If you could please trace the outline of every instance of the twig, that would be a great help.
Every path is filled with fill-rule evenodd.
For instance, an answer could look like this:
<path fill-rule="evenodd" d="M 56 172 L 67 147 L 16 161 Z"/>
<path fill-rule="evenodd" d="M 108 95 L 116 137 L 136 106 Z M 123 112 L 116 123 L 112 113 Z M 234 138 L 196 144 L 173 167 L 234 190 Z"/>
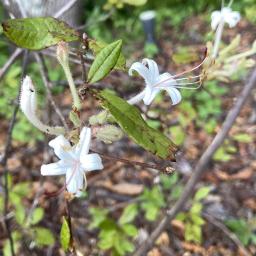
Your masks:
<path fill-rule="evenodd" d="M 172 173 L 176 170 L 173 167 L 169 166 L 162 166 L 155 164 L 149 164 L 142 162 L 134 161 L 127 159 L 125 159 L 117 157 L 110 156 L 102 153 L 91 150 L 91 152 L 99 154 L 102 158 L 103 158 L 120 162 L 130 165 L 137 165 L 146 168 L 155 169 L 160 171 L 164 173 Z"/>
<path fill-rule="evenodd" d="M 50 82 L 46 65 L 42 56 L 41 57 L 38 53 L 34 53 L 36 59 L 39 65 L 41 75 L 43 79 L 44 84 L 46 89 L 47 95 L 50 102 L 56 113 L 67 131 L 69 130 L 68 126 L 63 115 L 62 114 L 60 110 L 56 104 L 53 98 L 50 87 Z"/>
<path fill-rule="evenodd" d="M 136 256 L 140 256 L 144 255 L 146 251 L 150 248 L 161 233 L 176 215 L 183 207 L 184 205 L 193 194 L 193 191 L 198 181 L 205 170 L 207 165 L 212 158 L 217 149 L 221 146 L 233 125 L 247 99 L 256 83 L 256 68 L 252 73 L 248 82 L 244 87 L 240 95 L 234 105 L 230 110 L 223 124 L 221 130 L 217 134 L 211 143 L 202 155 L 197 164 L 193 173 L 193 174 L 187 183 L 180 198 L 179 199 L 170 210 L 167 211 L 166 215 L 160 222 L 145 243 L 141 245 L 138 249 L 133 255 Z"/>
<path fill-rule="evenodd" d="M 59 18 L 65 13 L 72 8 L 77 1 L 78 0 L 72 0 L 68 1 L 66 5 L 65 5 L 57 12 L 52 16 L 55 18 Z"/>
<path fill-rule="evenodd" d="M 0 82 L 1 80 L 10 67 L 16 60 L 18 57 L 23 51 L 22 49 L 18 48 L 17 48 L 5 63 L 3 67 L 0 70 Z"/>
<path fill-rule="evenodd" d="M 8 216 L 9 195 L 8 173 L 7 161 L 10 151 L 11 146 L 13 129 L 16 121 L 17 114 L 19 107 L 17 103 L 14 108 L 12 118 L 9 124 L 8 133 L 7 131 L 7 136 L 4 153 L 0 163 L 3 167 L 4 171 L 4 190 L 5 194 L 4 207 L 4 216 Z M 7 232 L 8 239 L 10 243 L 11 255 L 15 256 L 14 243 L 11 232 L 11 230 L 8 219 L 5 219 L 5 224 Z M 23 77 L 24 77 L 25 71 L 27 64 L 28 57 L 28 53 L 26 50 L 24 53 L 22 68 L 21 81 L 20 83 L 18 96 L 16 98 L 16 102 L 19 100 L 20 90 L 21 85 Z"/>
<path fill-rule="evenodd" d="M 249 256 L 251 256 L 251 254 L 243 245 L 234 233 L 230 232 L 226 226 L 222 223 L 216 219 L 212 216 L 206 213 L 202 213 L 203 217 L 207 219 L 211 224 L 218 228 L 231 240 L 232 240 L 241 251 L 244 255 Z"/>

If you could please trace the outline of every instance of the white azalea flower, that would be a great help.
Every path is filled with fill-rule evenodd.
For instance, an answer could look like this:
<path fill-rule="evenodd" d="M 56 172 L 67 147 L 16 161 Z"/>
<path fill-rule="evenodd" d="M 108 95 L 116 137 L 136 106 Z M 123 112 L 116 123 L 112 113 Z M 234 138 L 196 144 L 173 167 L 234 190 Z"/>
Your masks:
<path fill-rule="evenodd" d="M 133 73 L 135 71 L 144 78 L 146 84 L 146 88 L 140 93 L 128 101 L 128 103 L 133 104 L 138 102 L 143 99 L 143 100 L 146 105 L 150 105 L 153 100 L 158 93 L 162 90 L 166 90 L 170 96 L 173 104 L 174 105 L 178 104 L 181 100 L 181 95 L 177 88 L 180 88 L 177 82 L 171 74 L 167 73 L 159 74 L 158 64 L 154 61 L 149 59 L 143 59 L 142 63 L 138 62 L 133 63 L 129 70 L 130 77 Z"/>
<path fill-rule="evenodd" d="M 74 194 L 77 196 L 81 196 L 81 190 L 87 185 L 85 173 L 90 171 L 99 170 L 103 169 L 102 161 L 100 156 L 96 153 L 88 154 L 91 140 L 91 128 L 84 127 L 81 132 L 80 139 L 78 144 L 72 147 L 68 140 L 62 135 L 60 135 L 54 139 L 49 142 L 49 146 L 53 148 L 56 155 L 60 160 L 58 162 L 44 165 L 41 166 L 41 174 L 45 176 L 52 175 L 66 175 L 66 187 L 69 192 Z"/>
<path fill-rule="evenodd" d="M 215 30 L 222 20 L 229 25 L 230 28 L 235 27 L 238 22 L 240 21 L 240 13 L 232 10 L 230 7 L 224 7 L 220 10 L 222 11 L 216 11 L 212 12 L 211 17 L 211 26 L 213 30 Z"/>

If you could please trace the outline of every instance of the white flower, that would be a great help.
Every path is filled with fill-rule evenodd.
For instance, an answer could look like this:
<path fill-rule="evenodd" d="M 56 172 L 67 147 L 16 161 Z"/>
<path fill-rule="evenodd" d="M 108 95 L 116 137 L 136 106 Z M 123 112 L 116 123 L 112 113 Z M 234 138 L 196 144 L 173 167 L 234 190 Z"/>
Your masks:
<path fill-rule="evenodd" d="M 133 63 L 129 70 L 129 75 L 132 75 L 134 70 L 135 71 L 144 78 L 146 84 L 146 88 L 140 93 L 128 101 L 128 103 L 133 104 L 138 102 L 143 99 L 143 100 L 146 105 L 150 105 L 153 100 L 158 93 L 162 90 L 166 90 L 170 96 L 172 101 L 173 105 L 178 104 L 181 100 L 181 95 L 179 91 L 175 88 L 178 84 L 171 74 L 167 73 L 159 74 L 159 70 L 156 62 L 152 60 L 148 59 L 143 59 L 142 63 L 138 62 Z"/>
<path fill-rule="evenodd" d="M 29 76 L 26 76 L 23 81 L 22 83 L 20 97 L 20 107 L 22 111 L 30 122 L 36 127 L 43 132 L 55 135 L 64 134 L 65 131 L 63 127 L 53 127 L 46 125 L 41 122 L 37 116 L 37 97 L 35 88 L 31 79 Z"/>
<path fill-rule="evenodd" d="M 80 137 L 79 143 L 72 147 L 67 139 L 62 135 L 60 135 L 54 139 L 49 142 L 49 146 L 53 148 L 56 155 L 60 160 L 58 162 L 45 165 L 41 165 L 41 175 L 66 175 L 66 187 L 69 192 L 74 194 L 77 196 L 81 196 L 81 190 L 87 185 L 85 173 L 90 171 L 99 170 L 103 169 L 102 161 L 100 156 L 96 153 L 88 154 L 91 140 L 91 128 L 84 127 L 81 132 Z"/>
<path fill-rule="evenodd" d="M 228 24 L 230 28 L 235 27 L 236 25 L 240 20 L 240 13 L 235 11 L 232 11 L 232 9 L 228 7 L 224 7 L 220 10 L 222 11 L 216 11 L 212 12 L 211 17 L 211 26 L 213 30 L 215 30 L 222 20 Z"/>

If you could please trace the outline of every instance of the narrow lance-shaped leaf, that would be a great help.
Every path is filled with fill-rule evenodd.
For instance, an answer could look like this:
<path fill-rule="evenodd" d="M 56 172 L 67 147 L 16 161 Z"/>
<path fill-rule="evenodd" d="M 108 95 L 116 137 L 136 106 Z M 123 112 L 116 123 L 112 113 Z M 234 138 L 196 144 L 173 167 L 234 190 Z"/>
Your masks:
<path fill-rule="evenodd" d="M 66 251 L 68 250 L 70 242 L 71 235 L 68 223 L 65 217 L 63 217 L 63 221 L 60 234 L 60 240 L 62 248 Z"/>
<path fill-rule="evenodd" d="M 167 159 L 175 161 L 175 154 L 177 151 L 177 147 L 170 139 L 160 132 L 148 126 L 144 119 L 142 117 L 139 110 L 135 106 L 131 105 L 124 100 L 117 96 L 112 94 L 105 90 L 101 91 L 94 91 L 96 97 L 100 100 L 102 105 L 105 109 L 109 111 L 116 121 L 120 126 L 128 135 L 136 143 L 143 147 L 145 149 L 160 157 L 160 158 Z"/>
<path fill-rule="evenodd" d="M 105 43 L 101 41 L 90 39 L 88 41 L 89 48 L 95 56 L 99 54 L 102 49 L 107 46 L 107 43 Z M 119 70 L 127 71 L 126 70 L 126 60 L 123 54 L 121 52 L 115 66 L 114 65 L 114 69 Z"/>
<path fill-rule="evenodd" d="M 32 50 L 39 50 L 56 44 L 61 41 L 69 42 L 79 40 L 79 36 L 78 32 L 77 32 L 64 22 L 56 19 L 52 17 L 37 17 L 33 18 L 10 19 L 3 22 L 2 25 L 4 35 L 11 41 L 18 46 L 24 48 Z"/>
<path fill-rule="evenodd" d="M 103 48 L 96 57 L 89 71 L 88 76 L 88 82 L 93 83 L 94 83 L 102 79 L 110 73 L 110 72 L 115 66 L 119 58 L 122 46 L 122 40 L 118 40 L 118 41 L 112 43 Z"/>

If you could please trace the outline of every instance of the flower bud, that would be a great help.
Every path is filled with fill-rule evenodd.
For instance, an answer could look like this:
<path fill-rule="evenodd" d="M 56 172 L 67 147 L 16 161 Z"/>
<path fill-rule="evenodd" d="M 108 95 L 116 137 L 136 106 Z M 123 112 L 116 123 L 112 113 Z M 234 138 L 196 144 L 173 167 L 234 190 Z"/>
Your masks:
<path fill-rule="evenodd" d="M 110 144 L 121 139 L 123 135 L 123 132 L 117 127 L 113 125 L 104 125 L 96 130 L 96 135 L 95 133 L 96 138 L 102 141 L 107 144 Z"/>
<path fill-rule="evenodd" d="M 62 41 L 58 43 L 56 53 L 57 59 L 59 62 L 63 67 L 63 68 L 68 66 L 69 64 L 69 48 L 67 43 L 63 41 Z"/>
<path fill-rule="evenodd" d="M 42 123 L 37 116 L 37 97 L 35 88 L 31 79 L 29 76 L 26 76 L 23 81 L 22 83 L 20 97 L 20 107 L 22 111 L 30 122 L 36 127 L 40 130 L 46 133 L 57 135 L 64 134 L 65 131 L 63 127 L 51 127 Z"/>

